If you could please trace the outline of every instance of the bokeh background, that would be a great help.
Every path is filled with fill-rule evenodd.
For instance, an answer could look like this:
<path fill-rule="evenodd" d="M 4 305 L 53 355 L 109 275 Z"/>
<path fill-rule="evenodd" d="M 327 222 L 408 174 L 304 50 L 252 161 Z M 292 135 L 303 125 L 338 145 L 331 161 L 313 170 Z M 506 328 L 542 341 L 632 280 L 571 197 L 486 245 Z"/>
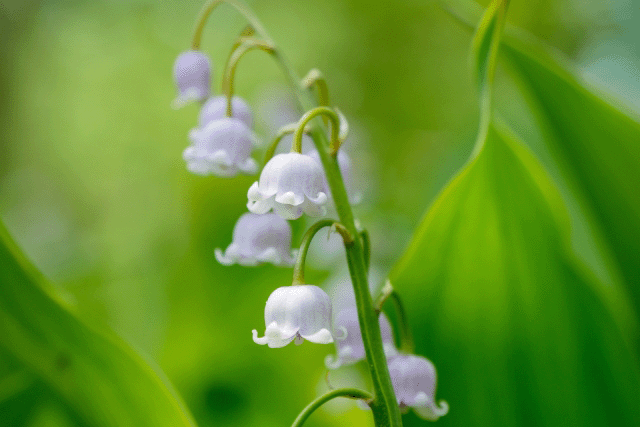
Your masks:
<path fill-rule="evenodd" d="M 310 400 L 327 388 L 323 360 L 334 348 L 310 344 L 273 350 L 253 344 L 249 331 L 263 328 L 263 305 L 272 290 L 289 282 L 290 270 L 266 266 L 255 268 L 223 267 L 214 260 L 213 249 L 228 246 L 236 218 L 246 210 L 246 191 L 255 177 L 205 178 L 187 173 L 181 154 L 198 112 L 195 104 L 176 111 L 169 106 L 176 93 L 170 72 L 176 55 L 189 47 L 192 26 L 201 6 L 201 1 L 66 1 L 0 0 L 0 216 L 16 240 L 83 320 L 97 329 L 112 329 L 165 373 L 187 404 L 199 426 L 287 426 Z M 349 119 L 353 131 L 345 146 L 354 161 L 354 181 L 365 197 L 355 213 L 372 234 L 375 278 L 383 278 L 400 256 L 429 204 L 466 161 L 472 149 L 478 121 L 476 94 L 469 66 L 471 34 L 436 3 L 415 0 L 381 1 L 339 0 L 254 0 L 249 3 L 301 76 L 313 67 L 324 71 L 332 101 Z M 586 80 L 630 110 L 640 110 L 640 4 L 636 1 L 584 1 L 572 0 L 527 2 L 513 0 L 507 21 L 530 32 L 571 59 Z M 297 118 L 280 70 L 267 56 L 257 53 L 245 56 L 238 69 L 236 91 L 254 106 L 257 134 L 268 140 L 279 124 Z M 35 378 L 13 393 L 0 395 L 0 425 L 40 427 L 88 425 L 47 384 Z M 452 412 L 438 423 L 455 426 L 472 421 L 458 402 L 468 400 L 470 393 L 451 380 L 461 375 L 438 348 L 429 345 L 429 325 L 419 304 L 409 304 L 419 350 L 439 367 L 438 397 L 450 402 Z M 210 19 L 201 45 L 214 61 L 214 88 L 219 91 L 222 68 L 233 41 L 246 22 L 230 8 L 222 6 Z M 349 403 L 331 404 L 309 419 L 308 426 L 371 425 L 370 414 Z M 314 252 L 307 279 L 316 284 L 339 282 L 344 275 L 344 258 Z M 572 212 L 574 250 L 584 262 L 599 271 L 588 229 L 581 225 L 579 214 Z M 362 382 L 362 366 L 331 374 L 334 386 Z M 21 369 L 19 363 L 0 350 L 0 376 Z M 499 68 L 497 83 L 506 99 L 512 87 L 500 83 L 503 70 Z M 294 240 L 298 241 L 306 224 L 296 221 Z M 549 169 L 542 147 L 531 146 Z M 406 416 L 407 425 L 421 425 L 416 416 Z M 526 413 L 512 419 L 527 425 Z"/>

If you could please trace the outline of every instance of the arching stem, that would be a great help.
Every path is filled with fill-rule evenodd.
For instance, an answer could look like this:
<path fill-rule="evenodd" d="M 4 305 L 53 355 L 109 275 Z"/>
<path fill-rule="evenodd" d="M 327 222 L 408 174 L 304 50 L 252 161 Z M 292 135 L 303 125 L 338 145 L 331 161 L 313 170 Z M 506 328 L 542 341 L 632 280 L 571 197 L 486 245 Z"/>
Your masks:
<path fill-rule="evenodd" d="M 329 106 L 329 95 L 328 86 L 325 79 L 323 75 L 319 70 L 314 68 L 302 79 L 302 86 L 307 89 L 311 89 L 315 85 L 318 91 L 318 104 L 321 106 Z M 325 125 L 329 124 L 328 123 L 328 117 L 323 117 Z"/>
<path fill-rule="evenodd" d="M 340 118 L 334 110 L 325 106 L 321 106 L 312 109 L 303 115 L 298 122 L 298 127 L 295 132 L 292 144 L 292 152 L 301 152 L 302 142 L 302 134 L 308 122 L 320 115 L 327 117 L 331 120 L 330 152 L 337 152 L 337 146 L 339 149 L 340 141 Z"/>
<path fill-rule="evenodd" d="M 298 416 L 293 423 L 291 427 L 301 427 L 313 412 L 328 401 L 337 397 L 344 397 L 354 399 L 361 399 L 368 403 L 374 398 L 370 393 L 363 390 L 352 388 L 342 388 L 340 389 L 332 390 L 312 401 Z"/>
<path fill-rule="evenodd" d="M 251 25 L 247 25 L 239 35 L 237 39 L 233 44 L 224 66 L 223 70 L 227 70 L 229 68 L 229 64 L 232 56 L 235 51 L 240 45 L 249 40 L 255 35 L 255 29 Z M 226 94 L 228 91 L 225 81 L 224 83 L 223 81 L 222 92 Z"/>
<path fill-rule="evenodd" d="M 203 30 L 208 18 L 218 5 L 222 3 L 227 3 L 236 9 L 239 13 L 243 15 L 255 30 L 263 39 L 269 43 L 272 41 L 258 19 L 252 12 L 243 2 L 235 0 L 208 0 L 203 6 L 195 26 L 191 46 L 193 50 L 198 50 L 200 47 Z"/>
<path fill-rule="evenodd" d="M 332 219 L 325 219 L 317 222 L 311 226 L 305 234 L 302 240 L 294 267 L 292 285 L 300 285 L 305 284 L 304 275 L 304 270 L 307 254 L 312 240 L 319 230 L 325 227 L 331 227 L 332 231 L 337 231 L 342 236 L 345 246 L 349 246 L 354 242 L 353 235 L 341 224 Z"/>
<path fill-rule="evenodd" d="M 246 53 L 252 50 L 257 49 L 264 51 L 271 54 L 274 49 L 271 43 L 266 42 L 262 40 L 247 39 L 235 49 L 229 59 L 225 72 L 222 86 L 226 88 L 227 104 L 226 113 L 227 117 L 232 117 L 232 99 L 234 92 L 234 81 L 236 69 L 239 61 Z"/>

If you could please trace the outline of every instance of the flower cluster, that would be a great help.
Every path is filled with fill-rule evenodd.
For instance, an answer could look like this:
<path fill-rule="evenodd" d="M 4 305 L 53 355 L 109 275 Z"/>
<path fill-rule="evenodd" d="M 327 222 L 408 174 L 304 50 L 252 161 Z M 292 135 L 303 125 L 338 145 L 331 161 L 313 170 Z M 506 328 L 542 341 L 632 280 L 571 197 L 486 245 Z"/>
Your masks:
<path fill-rule="evenodd" d="M 298 122 L 284 126 L 267 150 L 266 160 L 258 178 L 247 190 L 247 210 L 238 219 L 232 232 L 232 241 L 226 249 L 215 248 L 215 258 L 223 265 L 256 266 L 267 263 L 284 267 L 294 267 L 292 285 L 276 288 L 267 299 L 264 312 L 265 332 L 261 337 L 256 329 L 252 331 L 254 343 L 274 348 L 284 347 L 292 342 L 299 345 L 306 341 L 321 344 L 335 343 L 337 354 L 326 356 L 325 363 L 328 369 L 336 369 L 354 364 L 368 357 L 372 367 L 372 352 L 377 352 L 377 365 L 372 370 L 388 371 L 399 409 L 411 407 L 424 419 L 434 420 L 448 412 L 446 402 L 435 403 L 436 374 L 433 364 L 425 358 L 411 354 L 404 346 L 396 347 L 392 325 L 380 307 L 373 309 L 367 295 L 356 300 L 355 295 L 343 298 L 336 305 L 322 288 L 304 282 L 304 270 L 306 258 L 312 238 L 323 226 L 339 233 L 347 249 L 355 250 L 356 258 L 369 263 L 368 233 L 359 230 L 351 215 L 333 211 L 350 220 L 349 227 L 333 219 L 321 220 L 312 225 L 303 237 L 298 250 L 292 250 L 292 228 L 287 220 L 296 220 L 302 216 L 319 217 L 327 214 L 327 206 L 334 198 L 356 204 L 360 198 L 351 183 L 351 160 L 341 146 L 346 138 L 348 127 L 342 113 L 323 104 L 305 113 Z M 179 93 L 173 105 L 179 107 L 190 102 L 201 102 L 201 107 L 196 127 L 189 132 L 190 145 L 182 153 L 188 170 L 194 174 L 230 177 L 240 174 L 258 174 L 259 166 L 254 154 L 258 139 L 252 130 L 254 119 L 250 106 L 242 99 L 233 95 L 233 78 L 238 60 L 247 51 L 256 48 L 272 53 L 274 49 L 268 40 L 259 40 L 243 35 L 235 45 L 224 74 L 225 96 L 211 96 L 211 61 L 204 53 L 196 49 L 179 54 L 174 66 L 174 78 Z M 320 104 L 328 100 L 326 84 L 317 70 L 312 70 L 301 85 L 307 88 L 317 80 Z M 331 135 L 328 145 L 316 135 L 325 129 L 312 127 L 312 119 L 323 114 L 330 122 Z M 291 152 L 273 155 L 280 140 L 288 133 L 293 133 Z M 302 138 L 309 132 L 314 132 L 315 149 L 302 154 Z M 372 339 L 379 326 L 382 343 L 381 350 L 378 338 Z M 387 379 L 386 396 L 392 400 L 392 391 Z M 366 273 L 361 273 L 358 283 L 366 282 Z M 192 45 L 199 46 L 199 31 Z"/>

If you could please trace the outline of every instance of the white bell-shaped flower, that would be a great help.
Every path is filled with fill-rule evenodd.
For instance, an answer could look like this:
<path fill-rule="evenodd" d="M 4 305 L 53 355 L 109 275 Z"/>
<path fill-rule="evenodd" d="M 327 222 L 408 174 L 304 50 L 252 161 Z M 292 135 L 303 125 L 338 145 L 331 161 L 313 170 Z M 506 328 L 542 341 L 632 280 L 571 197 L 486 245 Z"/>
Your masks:
<path fill-rule="evenodd" d="M 251 186 L 248 192 L 248 208 L 252 213 L 263 214 L 271 210 L 286 219 L 297 219 L 304 213 L 310 216 L 323 216 L 326 212 L 327 196 L 324 189 L 322 169 L 311 157 L 293 152 L 283 154 L 279 154 L 270 159 L 261 172 L 260 179 Z"/>
<path fill-rule="evenodd" d="M 430 421 L 434 421 L 448 413 L 449 407 L 446 401 L 435 402 L 436 380 L 436 372 L 433 363 L 424 357 L 415 355 L 400 355 L 391 359 L 388 365 L 391 379 L 398 402 L 401 408 L 411 407 L 420 417 Z"/>
<path fill-rule="evenodd" d="M 351 177 L 352 163 L 350 158 L 344 149 L 340 149 L 337 156 L 338 166 L 340 170 L 347 193 L 352 204 L 356 204 L 360 202 L 362 197 L 360 193 L 356 192 L 352 185 Z M 321 160 L 317 150 L 312 150 L 307 154 L 313 159 L 322 167 Z M 325 192 L 330 199 L 331 196 L 330 190 L 323 168 L 323 187 Z"/>
<path fill-rule="evenodd" d="M 173 105 L 177 108 L 191 101 L 202 101 L 208 97 L 210 93 L 211 65 L 210 61 L 207 55 L 200 51 L 186 51 L 179 55 L 174 64 L 173 73 L 175 82 L 179 93 Z"/>
<path fill-rule="evenodd" d="M 239 119 L 226 117 L 209 123 L 202 129 L 193 129 L 189 136 L 193 144 L 183 151 L 183 158 L 187 163 L 187 167 L 191 172 L 201 175 L 207 175 L 212 174 L 226 177 L 233 176 L 240 172 L 247 174 L 253 174 L 257 172 L 258 168 L 257 162 L 250 157 L 253 144 L 253 138 L 252 133 L 246 125 Z"/>
<path fill-rule="evenodd" d="M 204 128 L 208 124 L 213 121 L 226 118 L 227 96 L 217 96 L 209 98 L 202 107 L 199 114 L 198 123 L 199 128 Z M 246 102 L 241 98 L 237 96 L 232 96 L 232 117 L 241 120 L 250 130 L 253 126 L 253 116 L 250 108 Z"/>
<path fill-rule="evenodd" d="M 290 266 L 294 264 L 297 251 L 291 249 L 292 230 L 288 222 L 273 213 L 261 215 L 250 213 L 245 213 L 239 218 L 234 227 L 232 242 L 224 252 L 218 247 L 215 251 L 216 260 L 224 265 L 239 264 L 245 266 L 255 266 L 261 263 L 269 263 L 280 266 Z"/>
<path fill-rule="evenodd" d="M 334 320 L 334 328 L 339 329 L 345 328 L 347 334 L 345 340 L 335 341 L 337 352 L 336 356 L 328 355 L 325 360 L 325 364 L 328 369 L 336 369 L 342 366 L 351 365 L 365 358 L 365 351 L 356 307 L 349 307 L 341 310 L 336 316 Z M 380 313 L 379 320 L 384 350 L 386 357 L 391 357 L 397 355 L 391 326 L 388 319 L 384 313 Z"/>
<path fill-rule="evenodd" d="M 283 347 L 293 341 L 299 346 L 305 339 L 311 342 L 325 344 L 333 342 L 333 336 L 331 332 L 331 304 L 328 295 L 319 287 L 312 285 L 293 285 L 278 288 L 268 298 L 265 309 L 265 317 L 266 331 L 264 337 L 258 337 L 257 329 L 252 331 L 254 342 L 262 345 L 266 344 L 272 348 Z"/>

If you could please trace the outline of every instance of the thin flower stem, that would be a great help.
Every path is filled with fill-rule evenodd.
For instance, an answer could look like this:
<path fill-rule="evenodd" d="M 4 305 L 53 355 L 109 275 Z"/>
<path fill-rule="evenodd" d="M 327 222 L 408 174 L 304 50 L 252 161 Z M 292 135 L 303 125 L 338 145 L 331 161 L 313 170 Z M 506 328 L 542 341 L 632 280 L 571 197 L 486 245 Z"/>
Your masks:
<path fill-rule="evenodd" d="M 292 152 L 301 152 L 302 142 L 302 135 L 306 126 L 311 120 L 320 115 L 327 117 L 331 120 L 331 128 L 330 151 L 338 151 L 335 147 L 340 145 L 340 118 L 334 110 L 325 106 L 319 106 L 308 111 L 302 116 L 298 122 L 298 127 L 295 132 L 292 144 Z"/>
<path fill-rule="evenodd" d="M 393 286 L 389 280 L 387 280 L 382 288 L 375 305 L 376 312 L 380 313 L 385 303 L 390 298 L 392 299 L 398 318 L 398 328 L 400 331 L 400 351 L 404 353 L 411 354 L 415 353 L 415 345 L 413 341 L 413 335 L 409 326 L 409 320 L 399 293 L 393 288 Z"/>
<path fill-rule="evenodd" d="M 261 40 L 247 39 L 235 49 L 229 59 L 224 75 L 223 85 L 226 89 L 227 102 L 226 113 L 227 117 L 232 117 L 232 99 L 234 92 L 234 85 L 235 73 L 239 60 L 248 52 L 255 49 L 259 49 L 268 53 L 273 53 L 273 45 Z"/>
<path fill-rule="evenodd" d="M 302 80 L 302 84 L 304 88 L 310 89 L 315 85 L 318 91 L 318 104 L 321 106 L 329 106 L 329 93 L 327 84 L 325 79 L 323 75 L 320 70 L 313 68 Z M 325 125 L 328 125 L 328 117 L 323 117 Z"/>
<path fill-rule="evenodd" d="M 227 3 L 236 9 L 239 13 L 243 15 L 259 35 L 269 43 L 271 43 L 271 40 L 261 23 L 253 13 L 243 2 L 234 0 L 208 0 L 203 6 L 195 26 L 191 46 L 193 50 L 199 50 L 203 33 L 204 27 L 208 18 L 218 5 L 222 3 Z"/>
<path fill-rule="evenodd" d="M 312 240 L 319 230 L 325 227 L 331 227 L 331 230 L 334 230 L 340 233 L 346 246 L 351 245 L 354 241 L 353 236 L 344 226 L 332 219 L 325 219 L 317 222 L 310 227 L 303 237 L 298 253 L 295 265 L 294 265 L 292 285 L 300 285 L 305 284 L 304 275 L 304 270 L 307 254 Z"/>
<path fill-rule="evenodd" d="M 230 61 L 233 54 L 238 47 L 248 40 L 250 40 L 255 34 L 255 30 L 251 25 L 247 25 L 240 34 L 237 39 L 233 44 L 224 66 L 223 70 L 226 70 L 229 66 Z M 224 81 L 222 84 L 222 93 L 227 93 L 227 89 Z"/>
<path fill-rule="evenodd" d="M 376 302 L 375 307 L 377 312 L 380 313 L 386 301 L 390 298 L 393 300 L 398 319 L 398 326 L 400 333 L 400 349 L 402 353 L 413 354 L 415 351 L 415 346 L 408 319 L 405 309 L 399 294 L 393 287 L 390 281 L 387 280 Z"/>
<path fill-rule="evenodd" d="M 411 332 L 407 316 L 405 309 L 399 294 L 394 290 L 391 296 L 397 313 L 400 332 L 400 344 L 401 342 L 400 350 L 405 353 L 412 354 L 415 352 L 415 346 L 412 333 Z"/>
<path fill-rule="evenodd" d="M 303 410 L 293 422 L 292 427 L 301 427 L 313 412 L 328 401 L 337 397 L 344 397 L 354 399 L 361 399 L 367 402 L 371 401 L 374 397 L 368 392 L 363 390 L 352 388 L 342 388 L 340 389 L 332 390 L 314 400 L 306 407 Z"/>
<path fill-rule="evenodd" d="M 380 292 L 380 294 L 375 302 L 375 309 L 377 313 L 381 312 L 384 305 L 394 291 L 394 289 L 390 281 L 387 279 L 383 287 Z"/>

